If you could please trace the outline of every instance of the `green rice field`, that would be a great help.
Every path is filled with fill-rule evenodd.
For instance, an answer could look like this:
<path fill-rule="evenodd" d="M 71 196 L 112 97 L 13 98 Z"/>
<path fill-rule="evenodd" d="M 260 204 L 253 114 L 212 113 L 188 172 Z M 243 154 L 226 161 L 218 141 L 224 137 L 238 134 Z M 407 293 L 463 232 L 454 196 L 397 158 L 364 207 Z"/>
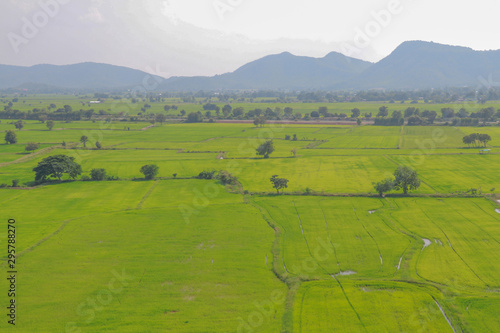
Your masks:
<path fill-rule="evenodd" d="M 167 123 L 146 128 L 150 123 L 83 121 L 69 123 L 57 122 L 51 132 L 41 122 L 27 121 L 23 130 L 16 130 L 17 144 L 0 144 L 0 184 L 1 220 L 0 247 L 4 249 L 0 266 L 5 275 L 10 269 L 6 251 L 9 243 L 7 225 L 15 223 L 16 317 L 15 332 L 426 332 L 500 332 L 500 150 L 500 127 L 405 126 L 267 125 L 259 128 L 249 124 L 199 124 Z M 61 181 L 35 185 L 33 168 L 45 158 L 57 154 L 72 156 L 81 166 L 83 175 L 89 175 L 92 169 L 104 168 L 116 180 L 96 181 L 71 180 L 66 174 Z M 372 184 L 390 176 L 400 166 L 409 166 L 418 171 L 422 186 L 406 196 L 395 190 L 380 198 Z M 225 186 L 218 180 L 197 179 L 199 172 L 226 170 L 238 178 L 236 186 Z M 464 146 L 461 137 L 473 133 L 490 133 L 489 151 Z M 10 281 L 4 278 L 0 284 L 3 309 L 0 331 L 13 331 L 7 321 Z M 272 138 L 276 150 L 266 159 L 255 154 L 257 146 Z M 145 180 L 139 169 L 149 163 L 160 167 L 156 180 Z M 290 181 L 280 196 L 268 181 L 275 174 Z M 80 105 L 84 98 L 69 97 L 56 103 Z M 28 142 L 40 143 L 40 149 L 29 154 L 24 150 Z M 34 105 L 51 103 L 39 96 L 24 103 Z M 7 120 L 1 120 L 0 132 L 14 128 Z M 80 141 L 82 134 L 90 138 L 85 147 Z M 11 188 L 12 180 L 18 180 L 21 187 Z M 361 112 L 369 112 L 376 106 L 368 105 Z M 298 103 L 306 110 L 317 106 Z M 102 149 L 96 149 L 95 141 L 102 143 Z M 297 141 L 284 138 L 296 134 Z"/>

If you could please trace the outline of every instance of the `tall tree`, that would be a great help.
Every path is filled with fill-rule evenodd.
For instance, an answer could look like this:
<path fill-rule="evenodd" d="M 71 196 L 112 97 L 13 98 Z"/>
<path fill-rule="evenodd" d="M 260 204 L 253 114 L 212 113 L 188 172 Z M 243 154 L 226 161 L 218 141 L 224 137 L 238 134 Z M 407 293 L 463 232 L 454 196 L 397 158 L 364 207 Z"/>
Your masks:
<path fill-rule="evenodd" d="M 80 142 L 83 143 L 84 147 L 86 147 L 86 143 L 88 142 L 88 137 L 84 135 L 82 137 L 81 135 Z"/>
<path fill-rule="evenodd" d="M 258 155 L 264 156 L 264 158 L 269 158 L 269 155 L 275 150 L 273 140 L 268 140 L 259 146 L 256 150 Z"/>
<path fill-rule="evenodd" d="M 273 185 L 273 189 L 274 187 L 277 191 L 277 194 L 279 194 L 279 190 L 283 189 L 288 187 L 287 183 L 288 185 L 289 180 L 284 178 L 279 178 L 278 175 L 273 175 L 270 179 L 270 180 Z"/>
<path fill-rule="evenodd" d="M 414 190 L 418 189 L 421 183 L 420 179 L 419 179 L 416 171 L 409 167 L 405 166 L 399 166 L 394 173 L 395 178 L 394 182 L 394 186 L 397 190 L 402 189 L 405 195 L 407 194 L 409 190 Z"/>
<path fill-rule="evenodd" d="M 379 109 L 379 111 L 377 115 L 377 116 L 382 117 L 386 117 L 388 114 L 388 108 L 385 106 L 381 106 Z"/>
<path fill-rule="evenodd" d="M 17 143 L 17 136 L 15 132 L 11 130 L 8 130 L 5 135 L 5 140 L 7 144 L 13 144 Z"/>
<path fill-rule="evenodd" d="M 151 180 L 155 178 L 159 171 L 159 167 L 156 165 L 152 164 L 150 165 L 145 165 L 141 167 L 140 172 L 144 175 L 146 180 Z"/>
<path fill-rule="evenodd" d="M 156 122 L 159 122 L 162 126 L 166 119 L 166 116 L 163 114 L 157 114 L 155 117 Z"/>
<path fill-rule="evenodd" d="M 394 180 L 390 178 L 386 178 L 386 179 L 381 181 L 377 183 L 374 183 L 374 187 L 377 192 L 382 198 L 384 195 L 384 193 L 391 191 L 394 187 Z"/>
<path fill-rule="evenodd" d="M 16 129 L 21 130 L 24 126 L 24 122 L 22 120 L 18 120 L 14 125 L 15 125 Z"/>
<path fill-rule="evenodd" d="M 81 174 L 81 166 L 74 161 L 74 157 L 70 157 L 65 155 L 54 155 L 43 159 L 33 170 L 36 174 L 35 177 L 35 181 L 41 182 L 45 181 L 48 177 L 61 179 L 62 175 L 65 173 L 69 174 L 70 177 L 74 179 Z"/>
<path fill-rule="evenodd" d="M 54 125 L 54 121 L 52 120 L 48 120 L 46 123 L 46 125 L 49 131 L 51 131 L 53 129 Z"/>
<path fill-rule="evenodd" d="M 352 112 L 351 118 L 356 118 L 360 116 L 360 110 L 358 108 L 354 108 L 350 111 Z"/>

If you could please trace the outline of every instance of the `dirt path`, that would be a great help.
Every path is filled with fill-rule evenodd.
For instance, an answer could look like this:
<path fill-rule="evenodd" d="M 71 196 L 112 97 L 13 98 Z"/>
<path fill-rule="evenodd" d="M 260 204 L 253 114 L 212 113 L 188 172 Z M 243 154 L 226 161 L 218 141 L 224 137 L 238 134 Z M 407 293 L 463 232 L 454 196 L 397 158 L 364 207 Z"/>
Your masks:
<path fill-rule="evenodd" d="M 8 162 L 0 163 L 0 168 L 5 166 L 17 164 L 32 160 L 40 156 L 41 155 L 48 153 L 58 148 L 62 148 L 62 147 L 58 145 L 59 146 L 53 146 L 41 149 L 34 153 L 28 154 L 13 161 Z"/>

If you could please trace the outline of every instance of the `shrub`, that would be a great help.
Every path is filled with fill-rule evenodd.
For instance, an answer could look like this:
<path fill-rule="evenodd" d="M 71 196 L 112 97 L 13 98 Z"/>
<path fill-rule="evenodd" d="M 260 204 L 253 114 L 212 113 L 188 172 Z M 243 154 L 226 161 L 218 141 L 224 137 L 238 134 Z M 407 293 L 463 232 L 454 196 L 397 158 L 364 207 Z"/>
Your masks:
<path fill-rule="evenodd" d="M 216 178 L 223 184 L 226 185 L 235 185 L 237 182 L 238 181 L 236 176 L 233 175 L 227 171 L 223 170 L 221 170 L 217 176 Z"/>
<path fill-rule="evenodd" d="M 92 169 L 90 173 L 91 179 L 95 181 L 104 181 L 102 180 L 106 179 L 106 170 L 102 168 L 98 168 L 100 169 Z"/>
<path fill-rule="evenodd" d="M 197 177 L 199 179 L 205 179 L 209 180 L 214 178 L 216 171 L 214 170 L 210 171 L 204 170 L 206 171 L 202 171 Z"/>

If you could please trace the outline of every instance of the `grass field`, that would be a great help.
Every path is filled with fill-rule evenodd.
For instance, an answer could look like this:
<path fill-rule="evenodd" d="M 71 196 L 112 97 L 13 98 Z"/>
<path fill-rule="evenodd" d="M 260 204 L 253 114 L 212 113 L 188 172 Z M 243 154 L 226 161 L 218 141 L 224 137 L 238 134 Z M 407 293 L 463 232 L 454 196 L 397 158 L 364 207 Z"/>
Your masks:
<path fill-rule="evenodd" d="M 248 124 L 165 124 L 142 130 L 148 123 L 106 123 L 81 121 L 70 123 L 57 122 L 52 132 L 38 122 L 27 122 L 14 145 L 0 144 L 0 184 L 11 184 L 13 179 L 32 186 L 35 165 L 48 155 L 63 154 L 75 157 L 86 176 L 96 167 L 121 180 L 97 182 L 70 181 L 20 189 L 0 188 L 1 220 L 16 219 L 17 332 L 454 332 L 500 332 L 500 263 L 500 233 L 499 194 L 500 184 L 497 128 L 338 126 L 314 125 L 267 125 L 260 129 Z M 372 183 L 390 176 L 397 167 L 407 165 L 417 170 L 423 184 L 407 198 L 392 192 L 385 198 L 376 197 Z M 241 187 L 224 187 L 219 181 L 194 179 L 203 170 L 227 170 L 238 177 Z M 474 132 L 491 134 L 488 155 L 463 146 L 462 136 Z M 273 174 L 290 179 L 284 195 L 276 195 L 269 180 Z M 273 139 L 275 150 L 268 160 L 256 155 L 255 149 L 267 139 Z M 140 166 L 153 163 L 159 166 L 158 180 L 144 181 Z M 24 152 L 26 142 L 41 142 L 41 149 L 31 155 Z M 475 187 L 482 195 L 467 197 L 455 194 Z M 1 120 L 0 132 L 14 127 L 5 120 Z M 82 134 L 90 137 L 85 150 L 79 140 Z M 0 245 L 6 247 L 8 232 L 1 232 Z M 1 269 L 7 273 L 6 254 L 2 255 Z M 5 319 L 0 322 L 0 331 L 10 331 Z M 78 98 L 69 97 L 60 103 L 80 103 Z M 0 290 L 9 290 L 8 280 L 2 280 Z M 297 141 L 285 140 L 285 135 L 297 134 Z M 103 150 L 94 149 L 96 140 L 102 142 Z M 9 302 L 6 292 L 2 292 L 3 305 Z M 26 104 L 40 104 L 36 97 Z M 376 106 L 366 104 L 365 112 Z M 302 108 L 318 107 L 312 103 Z"/>

